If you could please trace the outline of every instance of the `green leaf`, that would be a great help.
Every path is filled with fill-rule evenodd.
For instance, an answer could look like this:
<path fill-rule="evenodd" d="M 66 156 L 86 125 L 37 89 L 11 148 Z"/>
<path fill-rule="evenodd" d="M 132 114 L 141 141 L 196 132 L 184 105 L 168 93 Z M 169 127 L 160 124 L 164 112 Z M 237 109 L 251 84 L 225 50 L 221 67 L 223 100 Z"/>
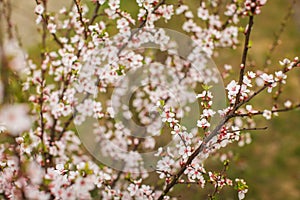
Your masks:
<path fill-rule="evenodd" d="M 214 86 L 211 86 L 203 84 L 202 87 L 203 89 L 207 91 L 213 87 Z"/>
<path fill-rule="evenodd" d="M 251 39 L 248 44 L 248 48 L 251 48 L 253 44 L 253 41 Z"/>

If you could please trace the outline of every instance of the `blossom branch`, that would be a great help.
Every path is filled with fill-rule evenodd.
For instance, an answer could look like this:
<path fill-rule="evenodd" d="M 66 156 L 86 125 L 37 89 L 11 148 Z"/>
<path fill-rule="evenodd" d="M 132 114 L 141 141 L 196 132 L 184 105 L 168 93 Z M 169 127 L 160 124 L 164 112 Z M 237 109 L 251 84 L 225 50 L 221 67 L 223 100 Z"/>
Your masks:
<path fill-rule="evenodd" d="M 243 131 L 254 131 L 261 130 L 265 130 L 269 127 L 256 127 L 254 128 L 244 128 L 236 130 L 228 130 L 227 133 L 231 133 Z"/>
<path fill-rule="evenodd" d="M 290 111 L 295 109 L 300 108 L 300 104 L 298 104 L 296 105 L 291 107 L 279 109 L 273 109 L 269 111 L 272 113 L 276 113 Z M 251 117 L 249 116 L 263 115 L 264 113 L 264 111 L 255 111 L 257 112 L 249 113 L 245 113 L 243 114 L 237 113 L 231 116 L 236 117 L 244 117 L 248 116 Z"/>
<path fill-rule="evenodd" d="M 218 177 L 217 178 L 217 179 L 214 190 L 211 195 L 210 193 L 208 196 L 210 200 L 214 200 L 215 199 L 215 195 L 219 192 L 219 188 L 220 188 L 219 182 L 222 178 L 222 177 L 226 172 L 228 169 L 229 162 L 228 161 L 224 161 L 226 162 L 224 163 L 222 171 L 220 172 Z"/>
<path fill-rule="evenodd" d="M 121 46 L 119 50 L 117 55 L 119 56 L 124 49 L 125 49 L 129 42 L 130 41 L 131 41 L 134 36 L 145 26 L 147 21 L 147 17 L 149 14 L 147 11 L 145 18 L 140 24 L 138 28 L 131 32 L 130 37 L 129 35 L 128 41 Z M 154 13 L 161 5 L 165 4 L 165 1 L 167 0 L 163 0 L 161 1 L 154 7 L 152 12 Z"/>
<path fill-rule="evenodd" d="M 73 0 L 76 6 L 78 14 L 79 14 L 79 19 L 84 29 L 84 38 L 87 39 L 88 35 L 87 26 L 86 28 L 86 23 L 84 21 L 82 13 L 82 9 L 80 5 L 80 0 Z"/>
<path fill-rule="evenodd" d="M 256 96 L 266 89 L 267 88 L 269 87 L 274 83 L 272 82 L 268 83 L 267 83 L 257 91 L 253 93 L 250 97 L 246 98 L 244 101 L 240 102 L 236 105 L 234 110 L 236 110 L 251 100 Z M 282 70 L 283 73 L 287 73 L 288 72 L 292 69 L 300 64 L 300 60 L 296 60 L 291 67 L 291 69 L 288 69 L 287 67 Z"/>
<path fill-rule="evenodd" d="M 99 15 L 98 14 L 99 8 L 100 10 L 100 5 L 98 1 L 96 1 L 96 6 L 94 10 L 93 15 L 90 21 L 89 20 L 89 25 L 92 25 L 96 19 Z"/>
<path fill-rule="evenodd" d="M 240 101 L 240 97 L 242 89 L 242 87 L 244 76 L 246 65 L 247 57 L 249 48 L 250 36 L 254 22 L 254 16 L 250 14 L 248 24 L 246 28 L 246 34 L 244 43 L 244 47 L 242 57 L 242 62 L 240 68 L 241 68 L 240 71 L 238 85 L 240 86 L 239 89 L 238 94 L 237 92 L 235 103 L 235 107 Z"/>
<path fill-rule="evenodd" d="M 236 113 L 235 113 L 238 109 L 239 108 L 247 102 L 248 102 L 257 95 L 263 91 L 271 85 L 273 83 L 270 83 L 266 84 L 260 89 L 248 98 L 245 100 L 235 104 L 231 111 L 223 118 L 210 134 L 206 137 L 204 139 L 200 146 L 196 149 L 188 159 L 187 161 L 176 174 L 170 183 L 166 185 L 166 186 L 162 193 L 158 199 L 158 200 L 162 200 L 166 194 L 170 191 L 170 189 L 174 187 L 179 179 L 186 169 L 192 162 L 197 156 L 197 155 L 205 149 L 208 142 L 213 138 L 218 135 L 222 127 L 227 123 L 230 118 L 236 117 Z M 247 56 L 248 47 L 246 47 L 245 46 L 243 55 Z M 296 66 L 300 63 L 300 61 L 298 61 L 293 64 L 291 68 L 295 67 Z M 240 77 L 243 77 L 244 72 L 245 71 L 241 69 Z M 244 44 L 248 46 L 250 37 L 249 37 Z M 286 73 L 290 70 L 286 67 L 283 72 Z M 246 61 L 246 57 L 244 58 L 243 60 L 244 64 Z M 248 21 L 252 21 L 251 23 L 253 26 L 253 19 L 251 20 Z M 281 112 L 286 111 L 289 109 L 285 109 Z"/>

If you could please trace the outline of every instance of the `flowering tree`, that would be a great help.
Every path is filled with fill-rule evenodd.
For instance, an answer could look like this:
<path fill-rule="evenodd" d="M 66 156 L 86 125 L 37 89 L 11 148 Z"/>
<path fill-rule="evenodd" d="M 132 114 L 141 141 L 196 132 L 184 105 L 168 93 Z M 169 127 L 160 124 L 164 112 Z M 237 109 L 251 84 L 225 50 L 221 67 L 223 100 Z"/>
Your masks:
<path fill-rule="evenodd" d="M 246 183 L 243 179 L 226 176 L 231 157 L 226 154 L 218 154 L 219 150 L 236 141 L 241 146 L 251 142 L 250 131 L 267 129 L 264 127 L 256 127 L 254 116 L 261 115 L 268 120 L 282 112 L 298 108 L 300 105 L 287 100 L 282 106 L 277 102 L 289 75 L 295 68 L 300 66 L 298 57 L 290 59 L 283 57 L 273 73 L 260 68 L 250 70 L 247 62 L 248 52 L 251 47 L 251 33 L 255 20 L 267 0 L 234 0 L 226 3 L 216 0 L 202 0 L 196 9 L 190 7 L 184 1 L 148 0 L 137 0 L 138 13 L 134 14 L 123 9 L 123 0 L 102 0 L 83 3 L 79 0 L 74 0 L 69 8 L 63 8 L 56 12 L 49 12 L 47 8 L 47 0 L 36 0 L 36 23 L 41 35 L 40 55 L 28 54 L 23 49 L 10 17 L 11 8 L 9 0 L 1 0 L 1 21 L 7 32 L 1 31 L 1 76 L 0 95 L 2 104 L 0 108 L 0 129 L 2 136 L 0 147 L 0 197 L 7 199 L 173 199 L 171 190 L 180 184 L 195 184 L 203 191 L 210 185 L 215 189 L 207 195 L 212 200 L 224 186 L 231 186 L 238 191 L 238 199 L 243 199 L 248 190 Z M 224 69 L 220 74 L 212 60 L 221 49 L 235 49 L 239 45 L 243 45 L 242 56 L 238 72 L 224 62 Z M 251 103 L 257 96 L 266 91 L 274 97 L 274 105 L 267 105 L 261 110 L 255 108 Z M 225 165 L 222 171 L 215 171 L 205 166 L 205 161 L 212 157 L 217 158 Z M 171 18 L 180 19 L 177 23 L 181 33 L 169 29 L 159 28 L 155 25 L 163 20 L 167 26 Z M 265 64 L 269 65 L 270 55 Z M 151 178 L 160 180 L 150 182 Z"/>

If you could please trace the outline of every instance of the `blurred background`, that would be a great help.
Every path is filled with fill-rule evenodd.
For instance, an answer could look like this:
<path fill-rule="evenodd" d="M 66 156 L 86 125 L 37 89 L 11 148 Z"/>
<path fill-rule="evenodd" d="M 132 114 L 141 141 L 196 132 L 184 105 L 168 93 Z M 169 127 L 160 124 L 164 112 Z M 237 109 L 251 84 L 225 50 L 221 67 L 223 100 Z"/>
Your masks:
<path fill-rule="evenodd" d="M 235 144 L 229 145 L 223 152 L 233 151 L 235 153 L 228 172 L 229 177 L 237 177 L 244 178 L 247 182 L 249 189 L 246 199 L 271 199 L 275 200 L 288 199 L 295 200 L 300 199 L 300 110 L 285 113 L 281 113 L 279 117 L 274 118 L 267 122 L 262 117 L 254 117 L 260 126 L 268 126 L 269 128 L 265 131 L 253 132 L 252 137 L 253 141 L 250 145 L 240 148 Z M 250 51 L 249 61 L 254 70 L 258 69 L 271 72 L 279 68 L 278 61 L 286 57 L 291 58 L 298 56 L 300 57 L 300 0 L 293 7 L 293 12 L 289 8 L 292 2 L 288 0 L 269 0 L 267 4 L 262 8 L 262 13 L 256 17 L 252 37 L 253 45 Z M 17 25 L 19 34 L 24 47 L 30 52 L 34 52 L 38 51 L 40 39 L 35 22 L 35 17 L 34 13 L 35 1 L 31 0 L 22 1 L 12 0 L 13 10 L 12 14 L 13 22 Z M 242 51 L 242 45 L 235 50 L 229 49 L 223 49 L 219 51 L 219 55 L 214 58 L 216 64 L 222 72 L 224 64 L 230 64 L 237 70 L 240 63 Z M 284 91 L 279 100 L 282 104 L 286 98 L 296 102 L 300 102 L 300 70 L 296 69 L 289 79 L 288 83 L 284 87 Z M 184 184 L 183 186 L 177 186 L 173 192 L 177 194 L 179 199 L 203 199 L 207 197 L 207 191 L 203 191 L 199 188 L 192 186 L 187 188 Z M 272 105 L 273 101 L 265 92 L 259 96 L 253 104 L 255 109 L 268 105 Z M 171 28 L 182 32 L 180 18 L 175 18 L 167 24 L 159 21 L 158 26 Z M 225 189 L 218 195 L 218 199 L 237 199 L 237 193 L 230 188 Z M 49 9 L 54 11 L 60 8 L 64 5 L 69 7 L 71 1 L 65 1 L 53 0 L 49 2 Z M 275 49 L 270 59 L 270 64 L 265 68 L 263 67 L 267 57 L 269 50 L 278 34 L 280 34 L 278 45 Z M 122 0 L 121 3 L 127 10 L 137 13 L 135 0 Z M 206 164 L 217 170 L 222 168 L 221 163 L 212 159 Z M 199 0 L 187 0 L 186 3 L 195 10 L 199 4 Z M 181 194 L 184 194 L 185 198 L 180 198 Z M 178 2 L 173 0 L 166 3 Z"/>

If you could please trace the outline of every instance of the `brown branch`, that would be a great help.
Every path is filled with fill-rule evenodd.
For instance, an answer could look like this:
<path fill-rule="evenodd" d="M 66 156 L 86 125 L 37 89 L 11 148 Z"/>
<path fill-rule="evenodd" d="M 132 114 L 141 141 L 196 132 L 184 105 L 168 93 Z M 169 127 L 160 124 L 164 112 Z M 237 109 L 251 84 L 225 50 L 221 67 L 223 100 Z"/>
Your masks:
<path fill-rule="evenodd" d="M 79 4 L 80 4 L 80 0 L 73 0 L 76 6 L 78 14 L 79 14 L 79 19 L 84 29 L 84 38 L 87 39 L 88 35 L 87 28 L 85 23 L 83 19 L 82 10 L 82 9 Z"/>
<path fill-rule="evenodd" d="M 99 8 L 100 10 L 100 5 L 98 1 L 95 3 L 97 4 L 94 10 L 93 15 L 89 23 L 89 25 L 93 24 L 93 23 L 98 16 L 100 16 L 98 14 Z"/>
<path fill-rule="evenodd" d="M 226 132 L 228 133 L 232 133 L 242 131 L 254 131 L 261 130 L 265 130 L 269 127 L 258 127 L 254 128 L 244 128 L 237 130 L 230 130 Z"/>
<path fill-rule="evenodd" d="M 212 194 L 211 194 L 207 196 L 211 199 L 209 200 L 214 200 L 215 198 L 214 199 L 215 195 L 219 192 L 219 186 L 218 181 L 221 181 L 219 180 L 223 178 L 222 177 L 226 172 L 228 169 L 229 162 L 227 160 L 224 164 L 223 169 L 219 174 L 218 176 L 218 180 L 216 182 L 216 185 L 214 190 Z"/>
<path fill-rule="evenodd" d="M 62 48 L 64 47 L 63 43 L 61 42 L 55 33 L 50 34 L 52 35 L 56 43 Z"/>
<path fill-rule="evenodd" d="M 41 76 L 41 80 L 40 85 L 41 83 L 41 94 L 39 99 L 40 113 L 39 112 L 40 116 L 41 133 L 40 137 L 42 146 L 43 149 L 45 147 L 44 139 L 45 129 L 44 117 L 43 112 L 44 92 L 44 88 L 45 74 L 45 70 L 42 69 Z M 43 17 L 42 26 L 42 40 L 41 59 L 41 65 L 43 64 L 45 57 L 46 42 L 47 32 L 47 23 L 46 16 Z M 48 154 L 43 150 L 44 158 L 45 171 L 47 171 L 48 165 Z M 43 0 L 42 3 L 45 10 L 44 12 L 46 13 L 47 11 L 47 1 L 45 0 Z"/>
<path fill-rule="evenodd" d="M 241 67 L 240 71 L 238 84 L 240 87 L 237 95 L 236 96 L 235 102 L 235 106 L 240 102 L 239 98 L 240 98 L 243 81 L 246 65 L 247 57 L 249 48 L 250 36 L 254 22 L 254 17 L 252 14 L 249 18 L 248 26 L 247 26 L 246 30 L 246 34 L 245 39 L 243 52 L 242 57 Z"/>
<path fill-rule="evenodd" d="M 51 34 L 53 37 L 55 42 L 62 48 L 63 48 L 63 44 L 55 33 L 51 33 Z M 46 13 L 45 15 L 41 15 L 43 23 L 43 30 L 44 28 L 44 22 L 46 26 L 46 28 L 47 30 L 48 20 Z"/>
<path fill-rule="evenodd" d="M 266 89 L 267 88 L 273 84 L 274 83 L 268 83 L 266 84 L 257 91 L 255 92 L 249 97 L 243 101 L 237 104 L 236 107 L 237 109 L 236 110 L 241 107 L 241 106 L 245 104 L 251 100 L 256 96 Z M 295 62 L 292 67 L 293 68 L 300 64 L 300 60 L 296 62 Z M 285 68 L 283 71 L 283 73 L 286 73 L 290 71 Z"/>
<path fill-rule="evenodd" d="M 291 107 L 279 109 L 274 109 L 269 111 L 273 113 L 284 112 L 292 110 L 299 108 L 300 108 L 300 104 L 298 104 L 296 105 Z M 243 117 L 250 116 L 248 117 L 252 116 L 261 115 L 265 112 L 261 111 L 256 111 L 258 112 L 251 113 L 247 113 L 241 114 L 237 113 L 232 116 L 234 117 Z"/>
<path fill-rule="evenodd" d="M 202 143 L 192 154 L 188 159 L 187 161 L 176 174 L 172 180 L 166 187 L 158 199 L 159 200 L 163 200 L 165 195 L 170 191 L 170 189 L 174 187 L 178 180 L 184 172 L 186 169 L 192 162 L 199 153 L 205 149 L 206 145 L 213 137 L 217 135 L 219 131 L 223 126 L 230 118 L 230 115 L 229 115 L 225 117 L 224 117 L 211 133 L 206 137 Z"/>

